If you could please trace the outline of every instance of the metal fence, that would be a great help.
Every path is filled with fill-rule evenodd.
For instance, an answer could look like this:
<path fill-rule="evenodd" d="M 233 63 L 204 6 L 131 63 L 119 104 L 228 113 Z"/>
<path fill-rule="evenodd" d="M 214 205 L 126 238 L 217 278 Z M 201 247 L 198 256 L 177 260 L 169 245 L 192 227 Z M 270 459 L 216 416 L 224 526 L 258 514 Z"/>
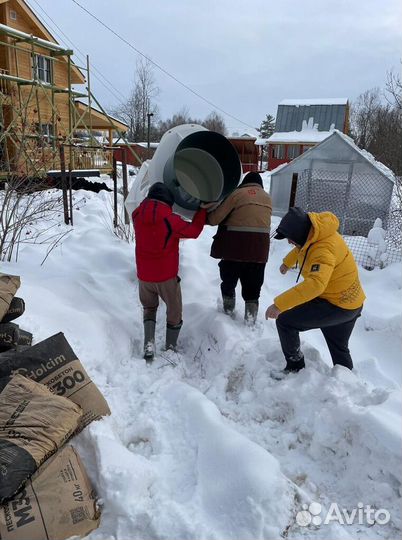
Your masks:
<path fill-rule="evenodd" d="M 402 205 L 401 179 L 398 177 L 395 185 L 382 175 L 366 173 L 354 174 L 352 167 L 349 172 L 313 169 L 304 170 L 298 178 L 295 205 L 312 212 L 332 211 L 339 219 L 340 223 L 339 232 L 343 235 L 359 264 L 369 269 L 386 266 L 392 262 L 402 261 L 401 245 Z M 381 220 L 380 231 L 369 234 L 378 218 Z"/>

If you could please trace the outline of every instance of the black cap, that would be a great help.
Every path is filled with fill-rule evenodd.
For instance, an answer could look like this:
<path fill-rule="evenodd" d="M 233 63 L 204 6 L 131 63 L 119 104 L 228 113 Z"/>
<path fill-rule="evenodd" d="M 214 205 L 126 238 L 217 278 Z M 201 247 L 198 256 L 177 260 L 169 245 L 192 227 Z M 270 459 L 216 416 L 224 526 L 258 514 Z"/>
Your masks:
<path fill-rule="evenodd" d="M 240 186 L 242 186 L 246 184 L 258 184 L 262 187 L 263 187 L 263 183 L 262 178 L 259 173 L 251 171 L 246 174 Z"/>
<path fill-rule="evenodd" d="M 169 206 L 173 206 L 174 202 L 174 198 L 168 187 L 162 182 L 155 182 L 150 188 L 148 193 L 147 198 L 154 199 L 167 203 Z"/>
<path fill-rule="evenodd" d="M 280 240 L 286 238 L 290 239 L 298 245 L 303 246 L 307 240 L 307 238 L 311 228 L 311 222 L 307 213 L 299 207 L 292 207 L 282 219 L 277 229 L 274 238 Z"/>

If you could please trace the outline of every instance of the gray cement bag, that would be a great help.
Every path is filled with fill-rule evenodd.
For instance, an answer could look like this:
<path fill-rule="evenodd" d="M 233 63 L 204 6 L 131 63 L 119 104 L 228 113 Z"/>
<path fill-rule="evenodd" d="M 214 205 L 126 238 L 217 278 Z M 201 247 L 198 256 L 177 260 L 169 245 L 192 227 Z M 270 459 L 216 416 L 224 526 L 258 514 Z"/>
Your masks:
<path fill-rule="evenodd" d="M 17 347 L 20 337 L 20 333 L 19 326 L 13 323 L 0 323 L 0 352 L 7 351 L 11 349 L 15 349 Z"/>
<path fill-rule="evenodd" d="M 82 429 L 92 421 L 110 414 L 110 410 L 106 401 L 97 387 L 92 381 L 66 339 L 63 333 L 59 333 L 21 352 L 7 352 L 0 355 L 0 377 L 8 376 L 12 373 L 19 373 L 45 385 L 55 394 L 69 398 L 81 407 L 84 413 L 78 429 Z"/>
<path fill-rule="evenodd" d="M 0 321 L 2 321 L 10 306 L 12 300 L 16 292 L 20 286 L 20 280 L 19 276 L 15 276 L 3 274 L 0 273 Z"/>
<path fill-rule="evenodd" d="M 7 311 L 1 320 L 4 323 L 9 322 L 17 318 L 23 314 L 25 310 L 25 303 L 23 299 L 18 297 L 14 297 L 11 301 L 10 305 Z"/>
<path fill-rule="evenodd" d="M 44 464 L 28 482 L 25 488 L 12 500 L 0 508 L 0 539 L 5 540 L 64 540 L 72 536 L 82 537 L 98 527 L 100 518 L 96 503 L 95 495 L 79 457 L 70 445 L 61 450 Z"/>
<path fill-rule="evenodd" d="M 19 329 L 19 337 L 17 346 L 17 350 L 25 350 L 25 348 L 30 347 L 32 344 L 33 335 L 29 332 L 21 329 L 20 327 Z"/>
<path fill-rule="evenodd" d="M 3 503 L 15 495 L 25 484 L 28 479 L 49 456 L 56 452 L 75 431 L 82 415 L 81 409 L 70 400 L 54 395 L 44 386 L 17 374 L 10 379 L 0 379 L 0 388 L 2 388 L 0 395 L 0 503 Z"/>

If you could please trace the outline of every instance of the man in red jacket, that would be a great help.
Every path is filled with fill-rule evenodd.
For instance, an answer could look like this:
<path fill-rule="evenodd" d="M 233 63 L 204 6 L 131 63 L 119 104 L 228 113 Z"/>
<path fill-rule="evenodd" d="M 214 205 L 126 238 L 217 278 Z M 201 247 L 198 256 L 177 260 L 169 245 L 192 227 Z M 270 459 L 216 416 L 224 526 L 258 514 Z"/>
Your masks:
<path fill-rule="evenodd" d="M 182 301 L 180 283 L 180 279 L 178 275 L 179 263 L 179 240 L 183 238 L 197 238 L 203 229 L 206 219 L 206 211 L 203 207 L 195 213 L 192 222 L 187 222 L 171 210 L 174 203 L 173 196 L 165 184 L 161 182 L 152 184 L 147 196 L 137 209 L 132 213 L 136 243 L 135 249 L 140 300 L 144 310 L 143 318 L 144 322 L 144 359 L 152 362 L 155 352 L 155 337 L 156 315 L 160 297 L 165 303 L 167 308 L 166 348 L 176 350 L 177 341 L 182 324 Z"/>

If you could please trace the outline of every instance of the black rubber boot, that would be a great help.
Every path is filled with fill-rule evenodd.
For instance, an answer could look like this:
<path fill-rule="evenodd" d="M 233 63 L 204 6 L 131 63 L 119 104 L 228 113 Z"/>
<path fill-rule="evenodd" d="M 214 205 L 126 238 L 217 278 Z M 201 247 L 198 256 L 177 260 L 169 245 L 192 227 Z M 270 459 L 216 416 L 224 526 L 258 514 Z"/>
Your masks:
<path fill-rule="evenodd" d="M 258 300 L 252 300 L 250 301 L 246 301 L 245 304 L 245 316 L 244 316 L 246 324 L 254 325 L 256 321 L 258 312 L 259 304 Z"/>
<path fill-rule="evenodd" d="M 172 325 L 168 323 L 166 329 L 166 344 L 165 346 L 166 350 L 171 350 L 176 351 L 177 349 L 177 342 L 179 335 L 183 322 L 181 321 L 180 323 L 176 325 Z"/>
<path fill-rule="evenodd" d="M 300 354 L 294 357 L 291 357 L 287 358 L 287 363 L 284 372 L 289 373 L 293 372 L 297 372 L 304 368 L 305 368 L 305 364 L 304 357 L 303 353 L 300 352 Z"/>
<path fill-rule="evenodd" d="M 223 309 L 225 313 L 225 314 L 232 315 L 234 311 L 236 299 L 235 296 L 228 296 L 222 295 L 223 305 Z"/>
<path fill-rule="evenodd" d="M 148 362 L 152 362 L 154 358 L 155 352 L 155 333 L 156 321 L 151 319 L 147 319 L 143 321 L 144 327 L 144 359 Z"/>

